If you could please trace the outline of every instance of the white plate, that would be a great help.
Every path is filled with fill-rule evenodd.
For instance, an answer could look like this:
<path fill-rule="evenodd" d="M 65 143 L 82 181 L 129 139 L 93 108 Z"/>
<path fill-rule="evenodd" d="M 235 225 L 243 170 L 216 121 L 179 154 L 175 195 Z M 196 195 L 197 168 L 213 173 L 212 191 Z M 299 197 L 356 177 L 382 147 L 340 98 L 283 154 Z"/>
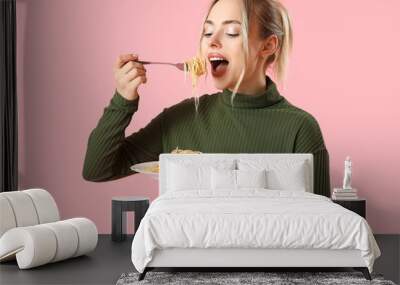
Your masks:
<path fill-rule="evenodd" d="M 147 174 L 154 178 L 154 179 L 158 179 L 159 173 L 157 172 L 153 172 L 146 170 L 146 168 L 155 166 L 159 165 L 159 161 L 149 161 L 151 162 L 147 162 L 135 164 L 130 167 L 130 169 L 140 173 Z"/>

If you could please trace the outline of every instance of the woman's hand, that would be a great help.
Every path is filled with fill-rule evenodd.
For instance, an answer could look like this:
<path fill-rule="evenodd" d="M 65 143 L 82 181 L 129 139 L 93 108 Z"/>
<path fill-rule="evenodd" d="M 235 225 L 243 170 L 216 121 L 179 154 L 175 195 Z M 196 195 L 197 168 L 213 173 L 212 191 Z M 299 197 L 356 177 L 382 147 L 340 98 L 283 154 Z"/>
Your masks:
<path fill-rule="evenodd" d="M 119 56 L 116 61 L 114 65 L 114 75 L 116 83 L 117 92 L 122 95 L 125 99 L 130 100 L 135 100 L 139 96 L 138 91 L 138 87 L 143 83 L 147 83 L 146 70 L 141 63 L 134 62 L 134 60 L 138 60 L 138 55 L 132 54 L 125 54 Z"/>

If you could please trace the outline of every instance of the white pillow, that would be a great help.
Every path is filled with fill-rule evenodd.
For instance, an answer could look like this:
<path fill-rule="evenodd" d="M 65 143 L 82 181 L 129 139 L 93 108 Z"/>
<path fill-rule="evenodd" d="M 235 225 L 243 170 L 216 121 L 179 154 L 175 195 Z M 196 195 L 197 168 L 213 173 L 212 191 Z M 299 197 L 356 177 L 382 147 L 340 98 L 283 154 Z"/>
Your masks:
<path fill-rule="evenodd" d="M 235 160 L 225 161 L 202 161 L 202 163 L 194 163 L 191 161 L 182 161 L 176 160 L 174 161 L 168 161 L 167 166 L 167 191 L 181 191 L 197 189 L 202 189 L 211 190 L 211 175 L 210 171 L 211 167 L 218 169 L 235 169 Z"/>
<path fill-rule="evenodd" d="M 267 173 L 266 169 L 252 170 L 242 170 L 238 169 L 240 170 L 236 170 L 237 186 L 239 188 L 267 188 Z"/>
<path fill-rule="evenodd" d="M 306 189 L 310 189 L 308 178 L 308 172 L 307 161 L 303 160 L 283 159 L 269 160 L 267 161 L 261 160 L 238 159 L 238 168 L 241 170 L 254 170 L 267 169 L 267 187 L 265 188 L 276 190 L 306 191 Z"/>
<path fill-rule="evenodd" d="M 236 170 L 228 169 L 216 169 L 215 167 L 211 167 L 211 188 L 212 190 L 225 189 L 236 189 Z"/>
<path fill-rule="evenodd" d="M 239 170 L 221 169 L 217 169 L 213 167 L 211 169 L 211 189 L 214 190 L 228 189 L 231 190 L 238 190 L 242 188 L 266 188 L 267 183 L 266 178 L 266 169 L 258 170 Z"/>
<path fill-rule="evenodd" d="M 267 175 L 268 183 L 268 189 L 281 190 L 306 191 L 307 186 L 305 172 L 305 167 L 304 162 L 296 165 L 296 167 L 285 169 L 273 169 L 269 170 Z"/>

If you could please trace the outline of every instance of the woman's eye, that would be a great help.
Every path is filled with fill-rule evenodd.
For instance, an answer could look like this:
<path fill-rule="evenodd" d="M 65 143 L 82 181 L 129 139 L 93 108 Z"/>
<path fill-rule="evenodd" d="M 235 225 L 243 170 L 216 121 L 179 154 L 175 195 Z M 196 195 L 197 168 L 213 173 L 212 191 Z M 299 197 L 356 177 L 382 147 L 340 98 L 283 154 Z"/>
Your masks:
<path fill-rule="evenodd" d="M 232 34 L 228 33 L 226 34 L 230 37 L 236 37 L 240 35 L 238 34 Z M 211 33 L 204 33 L 203 36 L 205 37 L 209 37 L 213 34 Z"/>

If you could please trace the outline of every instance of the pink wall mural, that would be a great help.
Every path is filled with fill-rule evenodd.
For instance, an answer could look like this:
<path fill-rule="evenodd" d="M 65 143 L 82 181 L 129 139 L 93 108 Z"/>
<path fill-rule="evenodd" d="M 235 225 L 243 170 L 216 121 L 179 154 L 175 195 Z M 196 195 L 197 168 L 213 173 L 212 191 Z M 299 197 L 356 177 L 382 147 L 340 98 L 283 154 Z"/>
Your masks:
<path fill-rule="evenodd" d="M 119 54 L 137 52 L 141 59 L 179 62 L 195 55 L 203 17 L 209 1 L 163 0 L 142 1 L 132 0 L 34 0 L 17 0 L 17 86 L 19 110 L 19 161 L 20 189 L 39 187 L 51 192 L 58 204 L 63 219 L 82 216 L 92 219 L 98 227 L 100 233 L 111 233 L 111 200 L 113 196 L 129 195 L 148 196 L 152 201 L 157 195 L 157 181 L 139 174 L 115 181 L 96 183 L 85 181 L 81 175 L 88 136 L 97 123 L 114 92 L 113 63 Z M 367 199 L 367 219 L 375 233 L 400 233 L 400 152 L 397 148 L 400 144 L 400 90 L 398 70 L 400 63 L 400 19 L 397 14 L 400 9 L 400 2 L 395 0 L 377 1 L 368 0 L 338 1 L 285 0 L 292 19 L 294 32 L 294 46 L 286 86 L 281 92 L 290 102 L 314 115 L 319 123 L 330 155 L 331 187 L 338 187 L 342 184 L 344 159 L 349 154 L 353 162 L 353 187 L 358 188 L 360 196 Z M 190 81 L 184 82 L 183 73 L 169 66 L 147 66 L 148 83 L 140 87 L 141 100 L 139 108 L 125 134 L 130 134 L 144 126 L 165 107 L 170 106 L 192 95 Z M 216 92 L 210 78 L 200 85 L 200 94 Z"/>

